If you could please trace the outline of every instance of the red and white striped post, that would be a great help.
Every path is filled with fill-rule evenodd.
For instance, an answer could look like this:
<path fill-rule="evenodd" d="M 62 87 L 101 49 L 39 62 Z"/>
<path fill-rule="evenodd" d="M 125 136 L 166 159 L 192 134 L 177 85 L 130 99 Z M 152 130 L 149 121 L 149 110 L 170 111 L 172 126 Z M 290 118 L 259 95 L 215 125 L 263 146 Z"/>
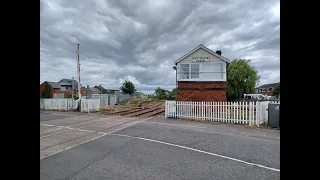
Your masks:
<path fill-rule="evenodd" d="M 77 44 L 77 66 L 78 72 L 77 70 L 78 78 L 78 95 L 80 101 L 81 98 L 81 92 L 80 77 L 80 55 L 79 54 L 80 44 Z"/>

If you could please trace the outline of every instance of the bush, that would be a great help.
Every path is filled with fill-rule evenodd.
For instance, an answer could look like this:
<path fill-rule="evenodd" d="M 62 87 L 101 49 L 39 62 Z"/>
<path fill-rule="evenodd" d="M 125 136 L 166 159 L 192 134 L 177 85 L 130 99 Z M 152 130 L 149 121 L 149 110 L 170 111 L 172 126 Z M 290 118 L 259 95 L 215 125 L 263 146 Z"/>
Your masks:
<path fill-rule="evenodd" d="M 76 101 L 77 100 L 79 99 L 78 95 L 75 95 L 74 93 L 73 97 Z M 67 94 L 67 98 L 72 98 L 72 94 Z"/>

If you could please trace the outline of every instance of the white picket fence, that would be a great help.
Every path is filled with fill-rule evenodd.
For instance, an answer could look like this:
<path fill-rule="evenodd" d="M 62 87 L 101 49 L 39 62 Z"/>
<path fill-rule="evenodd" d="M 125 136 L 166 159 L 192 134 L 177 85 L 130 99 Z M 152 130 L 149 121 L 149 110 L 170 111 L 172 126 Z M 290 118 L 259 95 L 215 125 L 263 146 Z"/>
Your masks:
<path fill-rule="evenodd" d="M 179 101 L 166 101 L 165 108 L 165 118 L 180 118 L 193 119 L 205 121 L 213 121 L 229 123 L 236 123 L 247 124 L 251 125 L 254 124 L 258 126 L 263 123 L 268 117 L 268 113 L 267 109 L 269 103 L 279 103 L 281 102 L 268 101 L 258 102 L 260 101 L 252 102 L 201 102 Z"/>
<path fill-rule="evenodd" d="M 99 111 L 100 109 L 100 98 L 98 99 L 82 99 L 81 102 L 81 112 L 86 112 Z"/>
<path fill-rule="evenodd" d="M 72 99 L 40 99 L 40 107 L 44 107 L 45 110 L 49 110 L 66 111 L 74 110 L 78 108 L 79 100 L 74 100 L 73 103 L 73 108 L 72 105 Z M 88 112 L 99 111 L 100 109 L 100 98 L 98 99 L 82 99 L 81 102 L 81 112 Z"/>
<path fill-rule="evenodd" d="M 77 108 L 78 104 L 78 100 L 68 99 L 45 99 L 41 100 L 40 98 L 40 108 L 41 106 L 41 101 L 43 101 L 44 109 L 49 110 L 67 111 L 72 110 Z M 73 108 L 72 106 L 73 103 Z"/>

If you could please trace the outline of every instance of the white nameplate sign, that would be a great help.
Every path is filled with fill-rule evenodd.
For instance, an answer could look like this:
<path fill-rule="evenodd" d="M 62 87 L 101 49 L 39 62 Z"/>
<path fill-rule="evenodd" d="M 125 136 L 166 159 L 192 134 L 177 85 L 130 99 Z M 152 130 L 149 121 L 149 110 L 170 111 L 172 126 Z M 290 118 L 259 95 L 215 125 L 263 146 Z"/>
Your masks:
<path fill-rule="evenodd" d="M 193 57 L 193 62 L 209 62 L 210 61 L 210 57 Z"/>

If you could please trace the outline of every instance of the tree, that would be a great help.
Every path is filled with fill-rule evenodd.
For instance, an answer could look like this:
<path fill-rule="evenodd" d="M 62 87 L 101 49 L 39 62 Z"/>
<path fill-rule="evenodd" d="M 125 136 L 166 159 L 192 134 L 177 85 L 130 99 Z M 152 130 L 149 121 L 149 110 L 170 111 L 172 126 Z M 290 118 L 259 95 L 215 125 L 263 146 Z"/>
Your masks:
<path fill-rule="evenodd" d="M 51 86 L 46 82 L 45 81 L 44 90 L 42 92 L 42 98 L 51 98 Z"/>
<path fill-rule="evenodd" d="M 125 80 L 120 88 L 121 91 L 125 94 L 133 94 L 136 90 L 135 86 L 134 85 L 131 81 L 127 80 Z"/>
<path fill-rule="evenodd" d="M 156 90 L 155 88 L 154 97 L 155 99 L 162 100 L 175 100 L 177 95 L 177 90 L 178 89 L 174 88 L 170 91 L 163 89 L 159 87 Z"/>
<path fill-rule="evenodd" d="M 170 100 L 175 100 L 177 95 L 177 88 L 173 88 L 169 93 L 167 96 L 167 99 Z"/>
<path fill-rule="evenodd" d="M 278 99 L 278 97 L 280 93 L 280 83 L 277 85 L 276 86 L 272 94 L 272 96 L 276 96 Z"/>
<path fill-rule="evenodd" d="M 155 88 L 155 93 L 154 93 L 156 98 L 160 100 L 168 99 L 167 98 L 167 91 L 166 90 L 159 87 L 156 89 Z"/>
<path fill-rule="evenodd" d="M 228 99 L 231 100 L 242 97 L 244 93 L 250 93 L 254 92 L 254 89 L 257 83 L 259 82 L 260 78 L 255 67 L 250 65 L 249 64 L 250 60 L 240 59 L 236 59 L 231 62 L 227 68 L 227 89 Z"/>

